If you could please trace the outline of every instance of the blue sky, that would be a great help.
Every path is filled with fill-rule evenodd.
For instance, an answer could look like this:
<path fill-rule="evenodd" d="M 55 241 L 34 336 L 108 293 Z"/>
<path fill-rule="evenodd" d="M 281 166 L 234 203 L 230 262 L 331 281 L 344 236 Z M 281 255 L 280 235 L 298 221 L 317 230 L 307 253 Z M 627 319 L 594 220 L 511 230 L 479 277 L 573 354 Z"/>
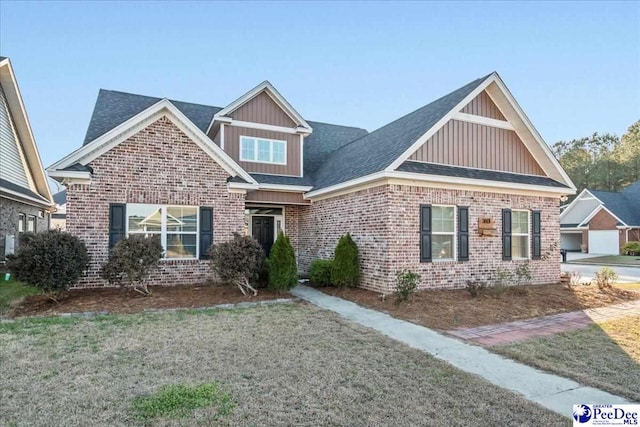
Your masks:
<path fill-rule="evenodd" d="M 498 71 L 547 143 L 589 135 L 595 131 L 622 134 L 630 124 L 640 118 L 640 2 L 553 2 L 341 3 L 247 2 L 235 3 L 173 2 L 113 3 L 97 2 L 37 3 L 2 1 L 0 5 L 0 55 L 11 57 L 45 167 L 80 146 L 100 87 L 223 107 L 264 79 L 269 79 L 306 119 L 363 127 L 371 131 L 491 71 Z"/>

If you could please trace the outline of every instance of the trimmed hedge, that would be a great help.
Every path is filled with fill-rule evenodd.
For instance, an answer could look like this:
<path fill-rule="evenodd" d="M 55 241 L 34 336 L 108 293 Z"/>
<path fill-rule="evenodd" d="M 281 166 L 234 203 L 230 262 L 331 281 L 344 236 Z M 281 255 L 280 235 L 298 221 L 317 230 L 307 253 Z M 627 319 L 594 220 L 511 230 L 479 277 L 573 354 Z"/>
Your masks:
<path fill-rule="evenodd" d="M 623 247 L 623 252 L 628 255 L 636 256 L 640 255 L 640 241 L 631 241 L 626 243 Z"/>
<path fill-rule="evenodd" d="M 358 285 L 360 276 L 359 253 L 358 248 L 356 244 L 348 233 L 340 238 L 336 247 L 334 254 L 334 260 L 331 273 L 331 279 L 334 286 L 341 287 L 355 287 Z"/>
<path fill-rule="evenodd" d="M 319 259 L 312 261 L 310 268 L 310 282 L 318 286 L 331 286 L 331 277 L 333 265 L 333 260 L 329 259 L 329 260 Z"/>

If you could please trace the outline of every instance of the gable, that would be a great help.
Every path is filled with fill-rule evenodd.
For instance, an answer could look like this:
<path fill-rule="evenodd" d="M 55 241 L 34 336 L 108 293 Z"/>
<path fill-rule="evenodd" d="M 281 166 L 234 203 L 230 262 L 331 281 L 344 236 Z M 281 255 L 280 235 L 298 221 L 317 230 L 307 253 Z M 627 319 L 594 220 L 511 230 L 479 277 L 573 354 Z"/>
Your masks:
<path fill-rule="evenodd" d="M 589 220 L 588 225 L 590 230 L 608 230 L 615 229 L 618 224 L 618 220 L 605 209 L 601 209 Z"/>
<path fill-rule="evenodd" d="M 510 130 L 456 120 L 450 120 L 410 156 L 410 160 L 473 168 L 494 170 L 515 173 L 545 176 L 544 172 L 514 130 Z"/>
<path fill-rule="evenodd" d="M 0 84 L 0 152 L 3 154 L 0 157 L 0 178 L 8 181 L 28 189 L 32 189 L 29 178 L 30 175 L 25 166 L 24 158 L 10 112 L 7 103 L 4 91 Z"/>
<path fill-rule="evenodd" d="M 296 124 L 292 118 L 264 91 L 263 91 L 239 107 L 228 115 L 235 120 L 257 123 L 286 127 L 295 127 Z"/>
<path fill-rule="evenodd" d="M 580 224 L 601 204 L 599 200 L 595 198 L 588 192 L 584 192 L 577 198 L 561 213 L 560 220 L 561 224 Z"/>
<path fill-rule="evenodd" d="M 506 120 L 505 118 L 486 91 L 483 91 L 461 110 L 461 112 L 474 115 L 495 119 L 500 120 Z"/>

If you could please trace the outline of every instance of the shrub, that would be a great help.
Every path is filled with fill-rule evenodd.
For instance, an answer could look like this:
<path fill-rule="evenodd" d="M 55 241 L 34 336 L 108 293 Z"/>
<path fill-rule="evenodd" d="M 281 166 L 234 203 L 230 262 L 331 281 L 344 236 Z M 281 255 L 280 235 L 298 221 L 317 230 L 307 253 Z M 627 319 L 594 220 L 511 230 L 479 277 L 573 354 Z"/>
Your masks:
<path fill-rule="evenodd" d="M 320 286 L 331 286 L 331 274 L 333 266 L 333 260 L 326 260 L 318 259 L 313 261 L 312 262 L 310 268 L 310 281 L 314 284 Z"/>
<path fill-rule="evenodd" d="M 488 285 L 484 282 L 467 281 L 467 285 L 466 288 L 467 290 L 473 298 L 477 298 L 478 297 L 484 292 Z"/>
<path fill-rule="evenodd" d="M 396 277 L 396 297 L 398 302 L 403 302 L 408 301 L 411 297 L 417 290 L 417 285 L 421 278 L 422 277 L 418 274 L 406 269 L 401 271 L 397 272 Z"/>
<path fill-rule="evenodd" d="M 357 246 L 348 233 L 340 238 L 334 253 L 334 260 L 331 272 L 331 280 L 334 286 L 343 287 L 356 287 L 359 281 L 360 270 L 359 261 L 359 255 Z"/>
<path fill-rule="evenodd" d="M 626 243 L 623 247 L 623 252 L 628 255 L 635 256 L 639 256 L 640 254 L 640 241 L 631 241 Z"/>
<path fill-rule="evenodd" d="M 20 238 L 19 245 L 15 253 L 7 256 L 7 268 L 17 280 L 39 288 L 55 301 L 58 294 L 77 282 L 88 267 L 90 258 L 83 242 L 71 234 L 57 230 L 50 230 L 42 233 L 25 233 Z"/>
<path fill-rule="evenodd" d="M 614 270 L 609 267 L 604 267 L 597 271 L 595 275 L 595 280 L 598 287 L 603 290 L 606 289 L 610 289 L 615 282 L 617 281 L 618 277 Z"/>
<path fill-rule="evenodd" d="M 492 281 L 491 285 L 487 289 L 490 294 L 496 297 L 502 296 L 513 279 L 513 274 L 509 271 L 498 268 L 493 271 L 492 276 Z"/>
<path fill-rule="evenodd" d="M 287 291 L 296 286 L 298 282 L 297 265 L 294 251 L 290 241 L 289 237 L 282 232 L 280 232 L 270 251 L 270 255 L 267 261 L 269 284 L 269 289 L 280 292 Z"/>
<path fill-rule="evenodd" d="M 257 290 L 250 283 L 251 280 L 256 280 L 262 268 L 264 260 L 264 251 L 258 242 L 252 236 L 243 236 L 235 232 L 233 238 L 227 242 L 212 246 L 209 251 L 210 265 L 212 269 L 218 276 L 223 281 L 228 284 L 238 286 L 243 295 L 247 295 L 247 291 L 251 291 L 255 297 Z"/>
<path fill-rule="evenodd" d="M 142 235 L 132 235 L 119 241 L 115 246 L 111 252 L 108 261 L 101 267 L 100 276 L 111 284 L 121 286 L 125 283 L 136 291 L 146 295 L 151 293 L 147 286 L 146 280 L 153 269 L 156 268 L 163 254 L 163 248 L 159 239 L 155 237 L 148 238 Z"/>
<path fill-rule="evenodd" d="M 531 284 L 532 278 L 532 274 L 530 268 L 528 260 L 527 262 L 518 265 L 515 270 L 515 276 L 517 285 L 527 285 Z"/>

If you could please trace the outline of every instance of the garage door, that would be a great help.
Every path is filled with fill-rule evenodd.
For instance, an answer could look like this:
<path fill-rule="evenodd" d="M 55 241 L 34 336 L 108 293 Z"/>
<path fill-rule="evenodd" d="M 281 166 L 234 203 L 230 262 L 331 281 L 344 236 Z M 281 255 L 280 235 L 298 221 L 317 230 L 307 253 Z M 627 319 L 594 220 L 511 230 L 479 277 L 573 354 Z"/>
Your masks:
<path fill-rule="evenodd" d="M 589 245 L 588 249 L 589 253 L 602 254 L 619 254 L 619 239 L 617 230 L 600 230 L 596 231 L 588 231 Z"/>

